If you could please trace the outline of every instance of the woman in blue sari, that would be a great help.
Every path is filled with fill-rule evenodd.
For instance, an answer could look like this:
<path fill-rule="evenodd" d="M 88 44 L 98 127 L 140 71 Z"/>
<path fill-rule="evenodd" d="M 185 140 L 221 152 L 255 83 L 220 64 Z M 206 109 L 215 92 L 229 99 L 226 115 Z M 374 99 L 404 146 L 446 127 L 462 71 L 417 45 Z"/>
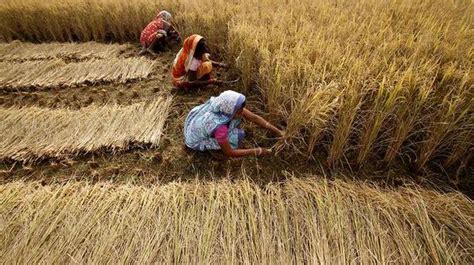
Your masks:
<path fill-rule="evenodd" d="M 258 156 L 271 154 L 271 149 L 263 148 L 241 149 L 241 143 L 246 134 L 239 127 L 242 118 L 250 121 L 272 132 L 279 137 L 283 136 L 284 132 L 280 130 L 258 115 L 253 113 L 245 107 L 245 96 L 235 91 L 228 90 L 222 93 L 217 97 L 213 97 L 205 103 L 192 109 L 188 115 L 185 122 L 184 132 L 185 142 L 187 147 L 197 151 L 204 151 L 221 150 L 226 156 L 231 157 Z"/>

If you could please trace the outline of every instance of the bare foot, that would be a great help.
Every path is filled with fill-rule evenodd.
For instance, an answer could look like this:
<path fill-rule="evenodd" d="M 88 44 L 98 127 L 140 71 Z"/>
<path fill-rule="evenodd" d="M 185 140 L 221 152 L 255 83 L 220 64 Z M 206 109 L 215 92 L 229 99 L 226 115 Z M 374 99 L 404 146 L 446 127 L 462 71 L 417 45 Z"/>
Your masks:
<path fill-rule="evenodd" d="M 159 55 L 157 53 L 152 50 L 154 49 L 148 48 L 147 51 L 148 52 L 152 55 L 155 56 Z"/>
<path fill-rule="evenodd" d="M 144 55 L 147 51 L 147 50 L 144 46 L 142 49 L 138 54 L 139 56 Z"/>

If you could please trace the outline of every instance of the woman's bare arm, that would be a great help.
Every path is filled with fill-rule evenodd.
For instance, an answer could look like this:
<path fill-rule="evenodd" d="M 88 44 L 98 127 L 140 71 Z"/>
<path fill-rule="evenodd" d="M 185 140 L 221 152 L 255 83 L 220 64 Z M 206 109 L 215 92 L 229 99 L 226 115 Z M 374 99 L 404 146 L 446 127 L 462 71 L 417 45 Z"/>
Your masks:
<path fill-rule="evenodd" d="M 219 85 L 220 83 L 221 82 L 215 79 L 203 80 L 198 80 L 197 77 L 196 71 L 193 71 L 189 70 L 187 74 L 187 78 L 188 80 L 187 82 L 190 87 L 196 87 L 210 85 L 212 84 Z"/>
<path fill-rule="evenodd" d="M 210 61 L 214 67 L 218 67 L 227 68 L 228 66 L 227 64 L 215 61 L 210 59 L 210 55 L 209 53 L 205 53 L 203 56 L 203 60 L 206 61 Z"/>
<path fill-rule="evenodd" d="M 244 118 L 258 125 L 263 128 L 268 130 L 272 132 L 279 137 L 283 137 L 284 136 L 284 132 L 273 125 L 267 121 L 262 117 L 252 112 L 246 108 L 245 107 L 242 114 Z"/>
<path fill-rule="evenodd" d="M 227 68 L 228 66 L 227 64 L 214 61 L 211 60 L 212 65 L 216 67 Z"/>
<path fill-rule="evenodd" d="M 272 153 L 271 149 L 262 148 L 242 149 L 232 149 L 228 141 L 227 141 L 223 143 L 219 143 L 221 149 L 226 156 L 234 158 L 250 156 L 259 156 L 268 155 Z"/>

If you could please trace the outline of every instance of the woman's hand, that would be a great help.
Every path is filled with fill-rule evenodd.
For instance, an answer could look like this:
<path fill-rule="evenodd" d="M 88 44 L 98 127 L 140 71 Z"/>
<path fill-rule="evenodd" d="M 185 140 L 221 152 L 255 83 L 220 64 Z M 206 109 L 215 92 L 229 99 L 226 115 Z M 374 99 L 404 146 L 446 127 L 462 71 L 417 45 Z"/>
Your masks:
<path fill-rule="evenodd" d="M 218 66 L 222 68 L 227 69 L 228 67 L 228 65 L 224 63 L 218 63 Z"/>
<path fill-rule="evenodd" d="M 278 129 L 278 131 L 276 133 L 277 136 L 281 138 L 283 138 L 286 134 L 286 132 Z"/>
<path fill-rule="evenodd" d="M 258 125 L 263 128 L 268 130 L 278 137 L 284 137 L 286 132 L 279 129 L 275 126 L 270 123 L 260 116 L 252 112 L 246 108 L 244 108 L 243 115 L 244 118 Z"/>
<path fill-rule="evenodd" d="M 259 156 L 264 156 L 271 155 L 273 153 L 272 149 L 266 148 L 259 148 L 258 147 L 259 151 L 257 154 Z"/>

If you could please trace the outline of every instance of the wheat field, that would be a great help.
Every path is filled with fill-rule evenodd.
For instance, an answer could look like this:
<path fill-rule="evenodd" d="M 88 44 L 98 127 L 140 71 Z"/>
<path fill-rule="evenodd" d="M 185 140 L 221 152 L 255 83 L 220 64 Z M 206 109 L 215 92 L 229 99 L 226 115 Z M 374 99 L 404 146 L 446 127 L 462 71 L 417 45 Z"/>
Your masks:
<path fill-rule="evenodd" d="M 474 123 L 473 107 L 474 81 L 472 72 L 474 59 L 474 36 L 472 31 L 474 7 L 473 1 L 408 0 L 386 1 L 367 0 L 323 1 L 264 1 L 244 0 L 240 1 L 206 0 L 195 2 L 187 0 L 152 3 L 146 1 L 76 0 L 40 2 L 29 0 L 5 0 L 0 6 L 0 37 L 7 42 L 14 39 L 38 41 L 137 41 L 140 31 L 159 9 L 169 9 L 174 15 L 174 21 L 184 37 L 194 32 L 206 36 L 212 49 L 228 59 L 240 73 L 247 91 L 254 91 L 256 87 L 273 122 L 287 124 L 287 139 L 279 145 L 281 149 L 298 150 L 311 156 L 315 150 L 325 153 L 329 164 L 333 166 L 346 165 L 364 166 L 375 159 L 389 165 L 395 163 L 406 164 L 419 171 L 430 166 L 443 169 L 461 169 L 472 162 Z"/>
<path fill-rule="evenodd" d="M 15 61 L 19 62 L 37 60 L 64 59 L 77 61 L 89 59 L 107 59 L 113 57 L 118 57 L 120 53 L 132 47 L 131 45 L 123 44 L 106 44 L 94 42 L 78 43 L 44 43 L 36 44 L 26 42 L 15 41 L 7 43 L 0 43 L 0 61 Z"/>
<path fill-rule="evenodd" d="M 2 122 L 0 126 L 0 159 L 11 159 L 23 161 L 47 157 L 59 157 L 67 155 L 96 151 L 101 148 L 120 149 L 125 148 L 131 143 L 151 144 L 155 147 L 159 144 L 172 99 L 170 98 L 157 97 L 156 99 L 127 106 L 112 105 L 106 106 L 92 106 L 78 110 L 52 109 L 34 107 L 16 108 L 0 108 L 0 118 Z"/>
<path fill-rule="evenodd" d="M 78 182 L 62 185 L 44 186 L 34 182 L 12 182 L 0 186 L 0 230 L 2 234 L 0 242 L 0 259 L 6 263 L 81 263 L 147 264 L 151 263 L 170 264 L 295 264 L 299 263 L 326 264 L 358 263 L 363 264 L 469 264 L 474 254 L 474 210 L 472 201 L 457 193 L 441 194 L 416 187 L 399 189 L 382 189 L 363 183 L 338 181 L 330 182 L 310 179 L 291 179 L 283 184 L 276 183 L 261 187 L 244 180 L 233 183 L 228 181 L 214 182 L 175 183 L 147 188 L 130 185 L 115 185 L 111 183 L 93 184 Z"/>

